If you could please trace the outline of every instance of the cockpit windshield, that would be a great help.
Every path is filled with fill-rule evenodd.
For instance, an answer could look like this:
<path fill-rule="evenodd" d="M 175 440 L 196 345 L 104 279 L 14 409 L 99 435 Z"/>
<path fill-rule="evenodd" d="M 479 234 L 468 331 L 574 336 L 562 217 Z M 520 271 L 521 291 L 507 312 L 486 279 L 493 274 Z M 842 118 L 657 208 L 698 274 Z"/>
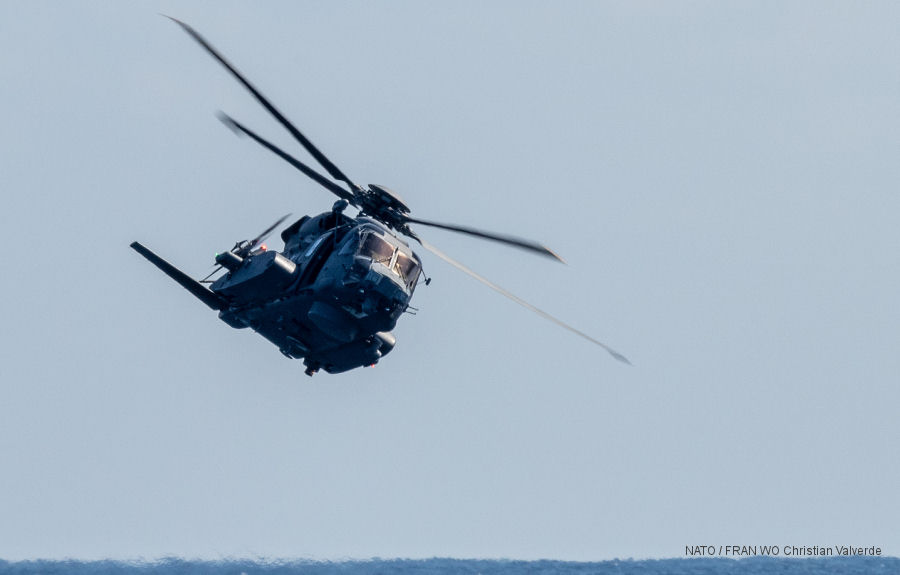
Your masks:
<path fill-rule="evenodd" d="M 373 261 L 388 265 L 393 255 L 394 247 L 379 236 L 372 233 L 365 235 L 360 247 L 359 254 L 371 257 Z"/>
<path fill-rule="evenodd" d="M 402 279 L 403 283 L 408 287 L 413 285 L 418 278 L 420 271 L 420 265 L 416 259 L 397 249 L 377 233 L 369 232 L 364 232 L 358 244 L 357 255 L 371 258 L 373 262 L 382 264 Z"/>
<path fill-rule="evenodd" d="M 409 286 L 415 283 L 419 273 L 419 267 L 416 261 L 402 253 L 398 253 L 396 261 L 393 269 L 403 280 Z"/>

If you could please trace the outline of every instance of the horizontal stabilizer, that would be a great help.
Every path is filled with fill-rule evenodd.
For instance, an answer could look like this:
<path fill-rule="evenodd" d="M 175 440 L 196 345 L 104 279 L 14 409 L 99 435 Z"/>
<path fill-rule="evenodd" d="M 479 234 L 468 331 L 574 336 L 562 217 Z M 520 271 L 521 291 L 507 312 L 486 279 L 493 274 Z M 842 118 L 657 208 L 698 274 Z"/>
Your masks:
<path fill-rule="evenodd" d="M 161 258 L 145 247 L 137 242 L 132 242 L 130 246 L 144 257 L 190 292 L 208 306 L 215 310 L 220 310 L 227 307 L 226 302 L 218 295 L 211 291 L 203 285 Z"/>

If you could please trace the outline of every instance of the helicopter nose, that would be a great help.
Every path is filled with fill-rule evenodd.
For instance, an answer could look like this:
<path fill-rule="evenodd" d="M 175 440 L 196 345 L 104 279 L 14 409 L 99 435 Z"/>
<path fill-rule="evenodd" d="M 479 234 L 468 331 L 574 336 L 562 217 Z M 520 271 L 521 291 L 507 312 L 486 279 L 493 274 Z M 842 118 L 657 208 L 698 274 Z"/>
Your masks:
<path fill-rule="evenodd" d="M 397 282 L 389 274 L 372 269 L 366 277 L 365 286 L 362 291 L 368 294 L 363 307 L 367 313 L 385 313 L 392 314 L 405 305 L 409 298 L 409 294 L 405 287 Z"/>

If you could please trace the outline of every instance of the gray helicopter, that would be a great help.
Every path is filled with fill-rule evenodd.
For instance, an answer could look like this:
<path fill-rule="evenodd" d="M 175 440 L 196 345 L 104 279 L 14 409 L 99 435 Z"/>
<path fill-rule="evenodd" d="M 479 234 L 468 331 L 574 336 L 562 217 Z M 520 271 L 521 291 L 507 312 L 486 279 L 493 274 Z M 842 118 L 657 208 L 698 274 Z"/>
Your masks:
<path fill-rule="evenodd" d="M 545 246 L 532 241 L 456 225 L 440 223 L 412 217 L 408 206 L 396 193 L 383 186 L 371 184 L 364 188 L 352 181 L 271 104 L 249 81 L 195 30 L 183 22 L 170 17 L 221 63 L 333 178 L 329 179 L 222 112 L 218 117 L 235 132 L 255 140 L 338 197 L 331 210 L 313 217 L 303 216 L 280 233 L 285 246 L 282 252 L 268 249 L 263 241 L 290 216 L 282 217 L 253 240 L 238 241 L 231 250 L 216 255 L 217 268 L 203 280 L 195 280 L 136 241 L 130 246 L 213 310 L 217 310 L 220 319 L 234 328 L 250 328 L 276 345 L 284 356 L 304 360 L 307 376 L 322 370 L 332 374 L 375 364 L 396 345 L 392 332 L 400 316 L 410 308 L 410 301 L 419 282 L 430 283 L 423 273 L 421 259 L 400 236 L 411 238 L 432 253 L 510 299 L 599 346 L 621 362 L 630 363 L 623 355 L 491 282 L 430 245 L 409 228 L 410 224 L 436 227 L 510 245 L 561 261 L 560 257 Z M 355 218 L 343 213 L 351 205 L 359 211 Z M 216 280 L 209 279 L 221 271 L 226 272 Z"/>

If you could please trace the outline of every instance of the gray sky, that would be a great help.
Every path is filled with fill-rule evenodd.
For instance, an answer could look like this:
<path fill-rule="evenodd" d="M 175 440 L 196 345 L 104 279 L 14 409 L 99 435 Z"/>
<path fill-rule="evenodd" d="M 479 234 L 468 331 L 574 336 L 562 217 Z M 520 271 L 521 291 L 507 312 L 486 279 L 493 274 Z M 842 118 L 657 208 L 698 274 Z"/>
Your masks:
<path fill-rule="evenodd" d="M 900 211 L 900 5 L 894 2 L 616 2 L 54 3 L 0 2 L 0 185 L 7 254 L 0 279 L 0 557 L 426 557 L 430 556 L 592 559 L 682 556 L 686 545 L 876 545 L 900 555 L 900 421 L 897 417 L 900 329 L 897 215 Z M 375 368 L 309 379 L 264 339 L 231 328 L 127 247 L 136 238 L 198 278 L 209 271 L 214 253 L 258 232 L 281 215 L 326 211 L 334 198 L 264 150 L 234 136 L 213 117 L 220 108 L 292 150 L 300 150 L 232 78 L 159 11 L 184 19 L 212 41 L 354 180 L 391 186 L 423 217 L 523 235 L 545 242 L 568 259 L 568 266 L 434 229 L 425 238 L 501 285 L 622 351 L 636 364 L 632 369 L 423 253 L 433 284 L 415 293 L 419 315 L 401 320 L 396 350 Z"/>

